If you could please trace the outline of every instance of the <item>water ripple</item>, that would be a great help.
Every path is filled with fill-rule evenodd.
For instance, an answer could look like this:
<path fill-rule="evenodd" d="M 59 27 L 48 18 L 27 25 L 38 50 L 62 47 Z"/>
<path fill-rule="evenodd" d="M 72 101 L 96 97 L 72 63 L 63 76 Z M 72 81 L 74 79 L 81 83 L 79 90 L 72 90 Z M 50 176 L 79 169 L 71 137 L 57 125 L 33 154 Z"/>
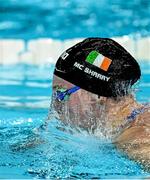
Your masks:
<path fill-rule="evenodd" d="M 16 0 L 1 0 L 0 7 L 0 37 L 5 38 L 19 38 L 28 39 L 40 37 L 48 37 L 60 39 L 65 39 L 78 37 L 97 36 L 108 37 L 117 36 L 121 36 L 127 34 L 133 34 L 137 33 L 144 36 L 149 35 L 150 23 L 150 1 L 145 0 L 143 1 L 138 0 L 130 1 L 125 1 L 119 0 L 115 1 L 109 0 L 103 0 L 99 1 L 95 0 L 75 0 L 77 1 L 71 0 L 63 0 L 59 1 L 51 0 L 52 1 L 46 0 L 28 0 L 24 1 Z"/>

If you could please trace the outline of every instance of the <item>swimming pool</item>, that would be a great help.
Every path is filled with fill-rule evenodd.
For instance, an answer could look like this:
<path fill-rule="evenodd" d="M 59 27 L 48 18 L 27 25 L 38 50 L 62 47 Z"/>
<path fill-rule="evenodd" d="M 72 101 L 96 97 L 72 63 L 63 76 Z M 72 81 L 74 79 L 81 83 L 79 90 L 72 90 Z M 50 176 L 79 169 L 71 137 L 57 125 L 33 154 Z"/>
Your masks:
<path fill-rule="evenodd" d="M 150 0 L 125 0 L 127 1 L 119 0 L 99 0 L 57 0 L 59 1 L 51 0 L 26 0 L 22 1 L 18 0 L 1 0 L 0 7 L 0 38 L 16 38 L 27 39 L 43 37 L 49 37 L 60 40 L 69 39 L 80 37 L 108 37 L 121 36 L 131 34 L 131 35 L 148 36 L 150 35 L 150 17 Z"/>
<path fill-rule="evenodd" d="M 24 62 L 34 64 L 43 64 L 41 65 L 28 65 L 24 64 L 12 65 L 0 65 L 0 165 L 0 179 L 4 179 L 55 178 L 80 178 L 84 179 L 101 178 L 138 178 L 149 177 L 150 174 L 144 171 L 140 165 L 130 160 L 124 155 L 117 151 L 113 144 L 89 135 L 83 131 L 79 132 L 63 125 L 54 118 L 49 124 L 47 131 L 36 130 L 43 124 L 47 118 L 51 94 L 52 77 L 54 66 L 53 64 L 43 65 L 47 60 L 47 58 L 56 58 L 65 49 L 71 46 L 75 43 L 73 38 L 81 38 L 90 36 L 109 37 L 113 37 L 120 36 L 119 41 L 128 48 L 132 55 L 139 59 L 142 58 L 149 59 L 149 53 L 148 45 L 149 41 L 150 17 L 150 1 L 146 0 L 135 0 L 129 1 L 118 0 L 114 1 L 110 0 L 103 0 L 99 1 L 95 0 L 62 0 L 58 1 L 54 0 L 27 0 L 23 1 L 17 0 L 1 0 L 0 7 L 0 64 Z M 140 63 L 143 71 L 143 75 L 136 94 L 138 102 L 150 102 L 149 89 L 149 81 L 150 69 L 149 61 L 141 61 Z M 10 38 L 14 40 L 5 41 Z M 47 38 L 40 40 L 36 38 Z M 128 35 L 128 37 L 123 37 L 123 35 Z M 52 40 L 57 38 L 57 42 Z M 19 43 L 16 39 L 20 39 Z"/>
<path fill-rule="evenodd" d="M 0 66 L 0 145 L 0 178 L 12 179 L 40 178 L 91 178 L 142 178 L 150 175 L 146 172 L 136 163 L 130 160 L 124 155 L 117 151 L 113 144 L 110 143 L 89 135 L 83 131 L 79 132 L 63 125 L 55 119 L 54 119 L 49 123 L 47 131 L 37 131 L 36 128 L 43 124 L 47 116 L 50 102 L 53 68 L 54 70 L 54 64 L 36 66 L 32 65 L 19 64 L 17 65 L 8 65 Z M 148 61 L 145 62 L 141 61 L 141 66 L 143 74 L 142 79 L 139 85 L 139 89 L 137 93 L 137 99 L 141 102 L 149 102 L 150 98 L 148 90 L 149 86 L 149 81 L 148 77 L 150 74 Z"/>

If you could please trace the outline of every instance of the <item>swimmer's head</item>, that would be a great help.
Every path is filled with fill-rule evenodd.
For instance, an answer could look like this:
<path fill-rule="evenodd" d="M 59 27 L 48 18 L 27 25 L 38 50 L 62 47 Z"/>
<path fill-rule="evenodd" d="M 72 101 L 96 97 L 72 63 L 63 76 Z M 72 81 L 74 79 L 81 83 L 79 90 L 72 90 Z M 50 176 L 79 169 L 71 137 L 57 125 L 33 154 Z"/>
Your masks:
<path fill-rule="evenodd" d="M 90 92 L 95 94 L 99 96 L 109 97 L 113 97 L 124 96 L 129 94 L 131 86 L 139 79 L 141 75 L 140 68 L 138 64 L 134 58 L 120 45 L 112 39 L 104 38 L 88 38 L 83 41 L 70 48 L 63 53 L 59 58 L 56 64 L 54 74 L 58 77 L 63 79 L 71 83 L 80 88 Z M 65 99 L 65 96 L 63 97 L 61 93 L 60 97 Z M 79 88 L 76 88 L 77 91 Z M 74 88 L 73 91 L 74 93 Z"/>

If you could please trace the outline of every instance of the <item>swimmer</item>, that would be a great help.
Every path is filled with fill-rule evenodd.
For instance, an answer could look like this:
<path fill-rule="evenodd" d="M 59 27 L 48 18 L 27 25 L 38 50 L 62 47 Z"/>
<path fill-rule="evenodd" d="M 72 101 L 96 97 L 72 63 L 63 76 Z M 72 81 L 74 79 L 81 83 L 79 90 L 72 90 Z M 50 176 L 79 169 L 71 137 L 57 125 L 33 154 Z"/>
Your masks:
<path fill-rule="evenodd" d="M 56 64 L 53 80 L 53 93 L 51 107 L 56 113 L 56 115 L 63 123 L 68 124 L 73 127 L 83 129 L 101 138 L 110 139 L 121 150 L 126 153 L 131 158 L 143 164 L 148 169 L 150 169 L 150 118 L 149 105 L 139 104 L 135 99 L 133 92 L 135 83 L 140 79 L 141 73 L 139 65 L 133 57 L 120 45 L 112 39 L 104 38 L 88 38 L 83 41 L 68 49 L 61 55 Z"/>

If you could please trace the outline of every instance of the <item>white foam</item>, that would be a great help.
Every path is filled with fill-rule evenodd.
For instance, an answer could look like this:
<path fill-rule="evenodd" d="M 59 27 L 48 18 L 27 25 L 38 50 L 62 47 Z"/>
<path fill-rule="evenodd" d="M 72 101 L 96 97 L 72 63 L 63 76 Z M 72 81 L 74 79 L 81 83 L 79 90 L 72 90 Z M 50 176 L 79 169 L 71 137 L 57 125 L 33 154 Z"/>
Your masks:
<path fill-rule="evenodd" d="M 6 64 L 23 63 L 40 64 L 55 63 L 58 58 L 65 50 L 79 42 L 83 40 L 83 38 L 77 39 L 72 39 L 63 41 L 48 39 L 50 38 L 39 38 L 41 39 L 36 39 L 32 40 L 32 39 L 25 43 L 24 40 L 8 39 L 1 39 L 0 42 L 0 64 Z M 130 52 L 132 56 L 136 58 L 138 60 L 146 60 L 150 61 L 150 37 L 142 38 L 135 40 L 129 36 L 125 36 L 121 37 L 114 37 L 113 39 L 117 41 L 119 43 L 126 49 Z"/>

